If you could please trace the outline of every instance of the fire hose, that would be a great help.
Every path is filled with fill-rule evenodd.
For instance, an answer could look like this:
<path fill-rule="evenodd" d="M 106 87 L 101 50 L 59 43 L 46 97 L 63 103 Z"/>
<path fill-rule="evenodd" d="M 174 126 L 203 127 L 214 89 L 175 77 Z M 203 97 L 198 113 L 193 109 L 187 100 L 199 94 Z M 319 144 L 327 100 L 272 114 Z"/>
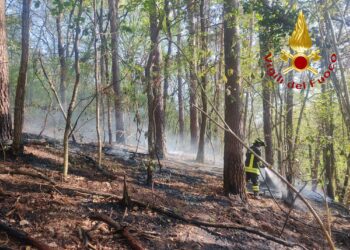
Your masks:
<path fill-rule="evenodd" d="M 308 208 L 312 214 L 315 218 L 317 222 L 320 226 L 325 236 L 330 248 L 333 250 L 335 250 L 335 246 L 328 231 L 326 229 L 323 223 L 318 215 L 314 209 L 311 205 L 297 190 L 294 186 L 290 183 L 280 174 L 275 170 L 273 169 L 272 165 L 266 162 L 262 157 L 257 154 L 247 146 L 241 138 L 234 132 L 231 129 L 213 105 L 212 104 L 213 109 L 220 119 L 224 124 L 224 126 L 220 124 L 212 118 L 204 111 L 200 108 L 195 105 L 193 105 L 193 106 L 206 116 L 219 127 L 225 131 L 228 132 L 240 143 L 257 158 L 267 167 L 288 186 L 288 188 L 294 192 L 303 202 Z M 259 171 L 261 171 L 260 167 L 258 165 Z"/>

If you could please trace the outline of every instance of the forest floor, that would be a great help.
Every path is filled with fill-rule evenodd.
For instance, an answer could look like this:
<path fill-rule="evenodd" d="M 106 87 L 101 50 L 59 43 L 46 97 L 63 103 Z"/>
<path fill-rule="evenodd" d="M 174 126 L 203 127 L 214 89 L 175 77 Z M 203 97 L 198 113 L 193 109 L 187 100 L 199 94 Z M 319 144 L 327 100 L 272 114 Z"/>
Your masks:
<path fill-rule="evenodd" d="M 250 199 L 248 204 L 243 204 L 238 197 L 232 196 L 228 197 L 223 195 L 221 169 L 205 169 L 193 162 L 178 160 L 173 156 L 168 160 L 162 161 L 162 171 L 156 170 L 153 176 L 153 187 L 146 185 L 147 171 L 142 163 L 146 155 L 138 154 L 132 159 L 126 149 L 106 148 L 102 164 L 105 171 L 98 170 L 94 161 L 96 148 L 90 144 L 71 146 L 69 177 L 63 180 L 62 175 L 62 148 L 61 144 L 45 143 L 29 143 L 25 145 L 25 155 L 15 161 L 0 162 L 0 221 L 55 249 L 138 249 L 120 230 L 116 231 L 105 223 L 97 221 L 91 214 L 96 212 L 108 216 L 128 230 L 129 235 L 146 249 L 327 249 L 327 244 L 313 217 L 306 211 L 294 209 L 282 234 L 280 234 L 286 219 L 286 212 L 290 210 L 282 201 L 278 201 L 278 205 L 270 198 L 264 197 L 260 200 Z M 334 210 L 331 217 L 332 236 L 338 249 L 350 249 L 350 219 Z M 0 249 L 19 249 L 24 244 L 0 230 Z M 125 208 L 117 197 L 122 197 L 125 176 L 130 199 L 141 201 L 149 206 L 144 207 L 137 203 L 132 203 L 129 208 Z M 237 225 L 236 229 L 221 228 L 198 225 L 192 221 L 199 221 L 211 223 Z M 13 173 L 9 174 L 10 169 L 14 169 L 49 177 L 52 182 L 39 177 Z M 187 222 L 153 208 L 160 207 L 173 214 L 188 218 Z M 110 196 L 88 193 L 88 191 L 114 194 Z M 322 209 L 318 209 L 322 219 L 327 220 Z M 290 244 L 279 243 L 274 239 L 281 239 Z M 264 233 L 259 235 L 255 232 Z"/>

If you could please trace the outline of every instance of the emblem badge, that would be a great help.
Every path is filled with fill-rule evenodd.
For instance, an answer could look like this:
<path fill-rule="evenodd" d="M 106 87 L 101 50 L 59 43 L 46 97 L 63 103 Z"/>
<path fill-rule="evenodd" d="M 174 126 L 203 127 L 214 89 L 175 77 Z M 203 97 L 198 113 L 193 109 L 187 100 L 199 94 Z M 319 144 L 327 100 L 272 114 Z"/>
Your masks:
<path fill-rule="evenodd" d="M 282 50 L 280 57 L 283 61 L 287 62 L 291 59 L 291 66 L 286 68 L 281 72 L 286 75 L 289 71 L 294 70 L 301 72 L 308 70 L 314 74 L 318 74 L 317 70 L 310 65 L 311 62 L 320 60 L 321 56 L 319 55 L 320 51 L 316 50 L 307 55 L 304 53 L 312 47 L 312 42 L 308 30 L 304 15 L 302 11 L 300 11 L 298 17 L 296 25 L 294 30 L 289 40 L 289 47 L 297 53 L 293 55 L 287 51 Z"/>

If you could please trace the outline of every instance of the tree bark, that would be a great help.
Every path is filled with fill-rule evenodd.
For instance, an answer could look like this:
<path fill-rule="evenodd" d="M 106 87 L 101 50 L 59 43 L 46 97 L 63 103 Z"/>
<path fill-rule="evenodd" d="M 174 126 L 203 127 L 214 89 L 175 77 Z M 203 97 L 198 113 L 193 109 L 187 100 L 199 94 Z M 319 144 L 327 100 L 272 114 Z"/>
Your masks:
<path fill-rule="evenodd" d="M 325 137 L 325 144 L 323 148 L 323 165 L 325 169 L 325 182 L 327 194 L 333 200 L 335 196 L 335 188 L 334 184 L 335 176 L 335 164 L 333 139 L 334 133 L 333 115 L 332 100 L 332 94 L 326 92 L 326 86 L 324 83 L 321 88 L 323 99 L 323 106 L 324 114 L 322 117 L 323 123 L 323 133 Z"/>
<path fill-rule="evenodd" d="M 263 107 L 263 125 L 265 144 L 266 144 L 265 151 L 265 157 L 266 161 L 272 165 L 274 164 L 273 157 L 272 132 L 272 128 L 271 107 L 271 88 L 269 85 L 269 81 L 267 77 L 262 77 L 262 83 L 263 91 L 262 89 Z M 265 57 L 269 51 L 270 46 L 269 45 L 269 41 L 266 40 L 266 28 L 261 27 L 259 31 L 259 35 L 260 51 L 261 62 L 263 62 Z M 265 71 L 265 64 L 261 63 L 261 70 L 263 75 Z"/>
<path fill-rule="evenodd" d="M 169 80 L 169 73 L 170 59 L 172 51 L 172 35 L 171 30 L 170 13 L 169 0 L 164 0 L 164 7 L 165 17 L 166 29 L 168 38 L 167 51 L 164 62 L 164 83 L 163 100 L 164 120 L 165 122 L 166 120 L 166 109 L 168 96 Z M 165 123 L 164 121 L 164 125 L 165 127 Z"/>
<path fill-rule="evenodd" d="M 98 55 L 97 40 L 98 42 L 97 33 L 97 19 L 96 4 L 96 0 L 93 0 L 93 2 L 94 20 L 93 18 L 94 26 L 94 76 L 95 85 L 96 103 L 95 111 L 96 117 L 96 131 L 98 147 L 98 167 L 101 167 L 102 155 L 102 143 L 101 139 L 100 122 L 100 88 L 98 66 Z"/>
<path fill-rule="evenodd" d="M 313 163 L 311 169 L 312 186 L 312 190 L 315 191 L 316 191 L 318 182 L 318 168 L 320 161 L 320 148 L 321 150 L 320 143 L 320 135 L 318 135 L 316 140 L 316 144 L 315 146 Z"/>
<path fill-rule="evenodd" d="M 60 66 L 60 96 L 62 105 L 65 110 L 66 106 L 66 80 L 67 70 L 66 63 L 65 50 L 63 44 L 62 29 L 61 25 L 62 13 L 59 13 L 57 17 L 56 18 L 56 27 L 57 33 L 58 39 L 57 37 L 58 45 L 58 51 Z"/>
<path fill-rule="evenodd" d="M 286 98 L 286 120 L 285 122 L 286 126 L 285 131 L 286 135 L 287 155 L 287 159 L 286 163 L 287 165 L 285 169 L 286 173 L 285 172 L 287 180 L 291 183 L 293 183 L 293 178 L 294 174 L 293 167 L 293 153 L 292 155 L 293 149 L 293 98 L 293 89 L 286 89 L 287 93 Z"/>
<path fill-rule="evenodd" d="M 343 184 L 343 187 L 340 193 L 339 200 L 344 203 L 346 199 L 345 196 L 346 195 L 349 183 L 350 171 L 350 153 L 348 154 L 347 155 L 347 167 Z"/>
<path fill-rule="evenodd" d="M 208 51 L 207 42 L 207 25 L 205 13 L 206 11 L 206 4 L 207 4 L 205 0 L 200 0 L 200 33 L 201 47 L 200 70 L 200 77 L 201 93 L 202 107 L 204 112 L 207 112 L 207 96 L 206 92 L 207 80 L 207 55 Z M 205 147 L 205 141 L 207 122 L 207 117 L 202 114 L 201 117 L 200 131 L 198 147 L 197 156 L 196 160 L 201 163 L 205 162 L 204 161 Z"/>
<path fill-rule="evenodd" d="M 24 118 L 24 111 L 25 91 L 27 80 L 27 74 L 29 55 L 29 41 L 30 33 L 29 35 L 30 27 L 30 14 L 31 0 L 23 0 L 22 17 L 22 52 L 18 80 L 16 90 L 15 106 L 14 115 L 14 131 L 13 150 L 14 154 L 19 154 L 23 152 L 22 137 L 23 126 Z"/>
<path fill-rule="evenodd" d="M 224 41 L 223 23 L 219 30 L 220 39 L 219 42 L 218 48 L 219 54 L 219 58 L 216 79 L 217 77 L 217 81 L 215 85 L 215 97 L 214 95 L 215 100 L 214 104 L 217 111 L 220 112 L 221 108 L 222 90 L 221 86 L 223 86 L 224 85 L 223 80 L 223 76 L 222 71 L 224 58 L 223 39 Z M 214 126 L 214 130 L 213 131 L 215 136 L 219 136 L 219 131 L 217 126 Z M 217 115 L 215 115 L 215 120 L 219 122 L 219 119 Z"/>
<path fill-rule="evenodd" d="M 112 83 L 115 95 L 115 109 L 116 143 L 125 143 L 124 117 L 123 116 L 123 96 L 121 90 L 120 68 L 119 63 L 118 55 L 119 43 L 118 39 L 119 37 L 119 30 L 118 26 L 119 20 L 118 18 L 119 0 L 109 0 L 110 18 L 111 45 L 112 53 Z"/>
<path fill-rule="evenodd" d="M 225 121 L 234 133 L 240 138 L 242 134 L 241 127 L 242 123 L 241 102 L 241 84 L 240 59 L 239 20 L 239 0 L 224 0 L 224 44 L 225 66 L 225 73 L 227 80 L 225 88 Z M 230 194 L 240 195 L 243 201 L 247 201 L 247 197 L 245 189 L 245 184 L 243 158 L 243 146 L 236 140 L 232 134 L 225 130 L 224 141 L 224 190 L 226 194 Z"/>
<path fill-rule="evenodd" d="M 107 86 L 110 84 L 109 68 L 108 51 L 108 44 L 107 39 L 105 33 L 106 29 L 103 28 L 104 22 L 103 18 L 104 14 L 104 8 L 103 1 L 101 1 L 99 19 L 99 31 L 101 43 L 101 53 L 100 66 L 101 84 Z M 108 143 L 111 145 L 113 141 L 112 123 L 111 114 L 111 98 L 109 94 L 105 92 L 105 96 L 107 108 L 107 117 L 108 139 Z"/>
<path fill-rule="evenodd" d="M 176 57 L 177 63 L 177 73 L 178 101 L 178 108 L 179 110 L 178 114 L 179 128 L 179 133 L 180 141 L 183 142 L 184 136 L 184 112 L 183 95 L 182 76 L 182 70 L 181 57 L 181 53 L 178 49 Z M 177 45 L 180 46 L 181 42 L 181 33 L 179 32 L 177 36 Z"/>
<path fill-rule="evenodd" d="M 9 88 L 9 78 L 8 57 L 7 42 L 6 31 L 5 8 L 5 1 L 0 1 L 0 61 L 2 62 L 0 65 L 0 139 L 1 145 L 12 139 L 12 126 L 10 114 Z"/>
<path fill-rule="evenodd" d="M 147 83 L 148 109 L 149 122 L 148 125 L 148 149 L 150 157 L 154 159 L 156 157 L 159 159 L 163 158 L 165 153 L 164 136 L 164 126 L 163 93 L 163 85 L 161 79 L 160 58 L 159 37 L 160 25 L 162 22 L 162 20 L 158 20 L 158 15 L 156 3 L 152 1 L 152 6 L 151 10 L 149 14 L 150 23 L 150 27 L 151 49 L 145 70 L 145 75 Z"/>
<path fill-rule="evenodd" d="M 193 107 L 197 105 L 196 89 L 197 91 L 197 84 L 194 59 L 195 57 L 194 49 L 195 47 L 194 39 L 195 31 L 194 19 L 195 1 L 193 0 L 187 0 L 188 28 L 189 33 L 188 40 L 189 55 L 192 60 L 189 64 L 190 80 L 189 88 L 190 96 L 190 129 L 191 143 L 192 147 L 196 147 L 198 142 L 198 114 L 196 108 Z"/>

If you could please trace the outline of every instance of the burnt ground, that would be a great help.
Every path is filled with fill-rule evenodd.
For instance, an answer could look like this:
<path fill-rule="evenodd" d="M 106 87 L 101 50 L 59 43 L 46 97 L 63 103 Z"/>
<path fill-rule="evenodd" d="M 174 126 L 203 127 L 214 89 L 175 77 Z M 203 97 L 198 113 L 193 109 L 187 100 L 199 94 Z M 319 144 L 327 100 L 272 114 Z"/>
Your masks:
<path fill-rule="evenodd" d="M 146 169 L 142 163 L 144 155 L 139 154 L 133 159 L 119 152 L 127 153 L 126 148 L 114 154 L 112 149 L 105 149 L 103 165 L 107 171 L 102 172 L 96 168 L 93 158 L 95 146 L 91 145 L 72 146 L 71 161 L 68 178 L 64 180 L 61 175 L 62 167 L 62 147 L 54 143 L 39 145 L 29 143 L 25 147 L 25 155 L 15 161 L 0 162 L 0 168 L 17 168 L 32 172 L 41 172 L 56 182 L 58 186 L 86 189 L 92 191 L 106 192 L 122 196 L 124 174 L 126 177 L 129 194 L 132 198 L 152 205 L 165 207 L 188 218 L 214 223 L 234 223 L 238 225 L 250 227 L 291 242 L 297 243 L 302 246 L 288 247 L 254 234 L 239 230 L 194 226 L 142 207 L 135 206 L 125 209 L 116 199 L 76 192 L 66 192 L 42 179 L 24 175 L 0 174 L 0 221 L 23 231 L 32 237 L 57 249 L 131 249 L 127 241 L 106 224 L 91 220 L 88 215 L 94 212 L 101 212 L 111 217 L 116 221 L 133 227 L 132 235 L 148 249 L 303 249 L 327 249 L 327 245 L 311 214 L 301 210 L 294 209 L 281 237 L 280 235 L 286 216 L 279 207 L 286 211 L 290 209 L 278 200 L 278 205 L 270 198 L 266 197 L 260 200 L 249 199 L 249 204 L 243 204 L 238 197 L 224 195 L 222 189 L 222 178 L 220 171 L 189 162 L 178 160 L 173 156 L 168 160 L 162 161 L 163 168 L 161 172 L 157 169 L 153 177 L 154 183 L 153 188 L 146 185 Z M 340 215 L 336 210 L 331 217 L 332 237 L 339 249 L 350 249 L 350 219 Z M 10 237 L 4 232 L 0 232 L 0 248 L 20 249 L 21 245 L 16 239 Z M 326 222 L 325 212 L 319 208 L 320 217 Z M 88 232 L 89 237 L 83 237 L 81 232 Z"/>

